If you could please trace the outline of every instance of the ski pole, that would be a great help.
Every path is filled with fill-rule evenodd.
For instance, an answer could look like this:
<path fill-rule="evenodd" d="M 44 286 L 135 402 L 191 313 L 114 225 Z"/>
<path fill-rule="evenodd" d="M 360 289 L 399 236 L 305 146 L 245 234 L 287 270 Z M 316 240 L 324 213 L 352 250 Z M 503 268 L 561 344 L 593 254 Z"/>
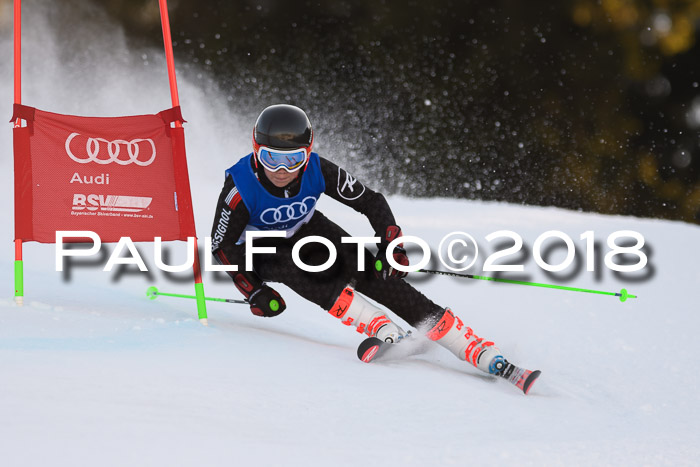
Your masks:
<path fill-rule="evenodd" d="M 440 275 L 444 275 L 463 278 L 482 280 L 514 284 L 540 287 L 579 292 L 592 293 L 615 296 L 619 298 L 621 302 L 625 302 L 629 298 L 637 298 L 636 295 L 629 294 L 623 287 L 619 293 L 602 291 L 587 289 L 532 282 L 505 279 L 467 274 L 462 274 L 451 272 L 421 269 L 416 272 Z"/>
<path fill-rule="evenodd" d="M 168 293 L 161 292 L 154 286 L 152 286 L 147 289 L 146 294 L 149 299 L 154 300 L 159 296 L 167 296 L 171 297 L 182 298 L 197 299 L 197 297 L 193 295 L 188 295 Z M 238 304 L 248 304 L 248 300 L 239 300 L 222 298 L 204 297 L 205 300 L 222 302 Z"/>

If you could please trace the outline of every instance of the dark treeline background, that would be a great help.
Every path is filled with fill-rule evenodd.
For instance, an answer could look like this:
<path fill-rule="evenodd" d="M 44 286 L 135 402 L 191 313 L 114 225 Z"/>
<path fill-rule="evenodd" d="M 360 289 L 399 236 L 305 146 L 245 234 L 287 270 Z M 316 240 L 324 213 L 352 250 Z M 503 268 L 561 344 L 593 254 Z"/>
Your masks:
<path fill-rule="evenodd" d="M 227 100 L 251 123 L 265 105 L 284 101 L 305 108 L 314 124 L 320 151 L 361 174 L 371 185 L 386 192 L 414 196 L 447 196 L 557 206 L 580 210 L 677 219 L 700 224 L 700 49 L 697 42 L 700 19 L 700 1 L 662 0 L 491 1 L 405 0 L 303 1 L 262 0 L 169 0 L 169 8 L 177 63 L 182 72 L 213 78 Z M 123 23 L 131 38 L 156 44 L 162 43 L 157 0 L 95 0 Z"/>

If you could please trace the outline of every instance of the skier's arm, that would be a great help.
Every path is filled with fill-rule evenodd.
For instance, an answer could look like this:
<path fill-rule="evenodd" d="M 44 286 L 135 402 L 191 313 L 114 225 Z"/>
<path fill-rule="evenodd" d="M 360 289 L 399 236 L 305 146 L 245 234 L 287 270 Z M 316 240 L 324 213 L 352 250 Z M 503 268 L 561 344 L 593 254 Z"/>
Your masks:
<path fill-rule="evenodd" d="M 232 177 L 228 174 L 219 197 L 211 233 L 212 241 L 212 255 L 221 265 L 234 265 L 238 266 L 238 271 L 227 272 L 247 299 L 253 289 L 261 287 L 263 283 L 254 271 L 245 271 L 245 244 L 237 245 L 236 243 L 244 231 L 250 216 L 248 211 L 239 194 Z M 240 276 L 240 283 L 236 276 Z"/>
<path fill-rule="evenodd" d="M 406 273 L 395 269 L 388 264 L 386 257 L 387 246 L 395 238 L 401 236 L 401 228 L 397 225 L 392 211 L 383 195 L 368 188 L 344 169 L 324 158 L 320 158 L 322 171 L 326 187 L 324 193 L 342 203 L 365 215 L 375 231 L 375 235 L 381 239 L 375 261 L 375 274 L 382 279 L 390 277 L 405 277 Z M 405 250 L 401 246 L 397 246 L 392 253 L 396 262 L 405 266 L 409 265 Z"/>
<path fill-rule="evenodd" d="M 366 216 L 378 236 L 383 238 L 387 228 L 396 224 L 394 216 L 384 196 L 380 193 L 372 190 L 363 184 L 355 177 L 329 160 L 321 157 L 321 168 L 326 187 L 325 194 L 357 211 Z"/>
<path fill-rule="evenodd" d="M 245 244 L 237 245 L 236 243 L 240 237 L 249 221 L 250 215 L 238 192 L 232 177 L 227 176 L 224 186 L 219 197 L 212 229 L 212 255 L 221 265 L 237 265 L 238 271 L 227 272 L 240 292 L 249 300 L 252 313 L 261 316 L 275 316 L 285 310 L 285 303 L 278 293 L 264 283 L 254 271 L 245 271 Z"/>

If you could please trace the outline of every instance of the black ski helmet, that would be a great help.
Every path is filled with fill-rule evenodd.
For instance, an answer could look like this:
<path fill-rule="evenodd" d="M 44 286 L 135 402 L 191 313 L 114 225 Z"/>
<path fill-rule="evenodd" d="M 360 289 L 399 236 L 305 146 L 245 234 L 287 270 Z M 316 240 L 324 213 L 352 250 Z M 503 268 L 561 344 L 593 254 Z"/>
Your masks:
<path fill-rule="evenodd" d="M 257 157 L 259 147 L 264 146 L 275 149 L 288 149 L 307 148 L 310 153 L 313 142 L 313 133 L 310 121 L 304 111 L 296 106 L 284 104 L 278 104 L 267 107 L 263 110 L 256 121 L 253 134 L 253 146 Z"/>

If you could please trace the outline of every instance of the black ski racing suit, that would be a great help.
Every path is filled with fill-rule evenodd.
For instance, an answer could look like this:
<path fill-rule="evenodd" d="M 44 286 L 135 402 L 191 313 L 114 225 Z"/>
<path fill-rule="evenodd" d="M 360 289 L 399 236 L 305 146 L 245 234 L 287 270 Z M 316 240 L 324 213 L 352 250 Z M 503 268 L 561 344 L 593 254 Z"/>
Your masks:
<path fill-rule="evenodd" d="M 438 306 L 402 279 L 394 278 L 383 280 L 375 276 L 372 267 L 374 255 L 369 251 L 365 251 L 365 272 L 359 272 L 357 265 L 357 244 L 341 243 L 341 237 L 349 237 L 348 233 L 317 210 L 309 221 L 290 238 L 260 238 L 255 240 L 255 246 L 274 246 L 277 254 L 255 254 L 253 261 L 253 271 L 245 271 L 245 243 L 236 244 L 249 221 L 249 213 L 239 194 L 231 176 L 227 175 L 218 202 L 212 230 L 212 254 L 221 265 L 238 265 L 238 272 L 228 272 L 240 290 L 240 284 L 247 284 L 254 290 L 262 286 L 263 282 L 281 282 L 301 296 L 327 310 L 334 304 L 340 293 L 351 281 L 355 281 L 355 290 L 383 305 L 414 327 L 422 323 L 432 326 L 444 314 L 444 308 Z M 382 237 L 388 226 L 395 225 L 395 219 L 384 196 L 371 190 L 346 171 L 327 159 L 320 157 L 321 169 L 325 184 L 325 194 L 366 216 L 375 232 L 375 236 Z M 307 272 L 296 266 L 292 259 L 292 248 L 298 240 L 311 235 L 324 237 L 333 243 L 338 253 L 337 259 L 329 269 L 319 272 Z M 273 196 L 284 198 L 295 196 L 299 191 L 303 174 L 284 188 L 278 188 L 266 177 L 262 169 L 256 169 L 251 159 L 251 163 L 260 183 Z M 300 249 L 300 259 L 307 265 L 322 265 L 328 258 L 328 249 L 320 243 L 309 243 Z"/>

